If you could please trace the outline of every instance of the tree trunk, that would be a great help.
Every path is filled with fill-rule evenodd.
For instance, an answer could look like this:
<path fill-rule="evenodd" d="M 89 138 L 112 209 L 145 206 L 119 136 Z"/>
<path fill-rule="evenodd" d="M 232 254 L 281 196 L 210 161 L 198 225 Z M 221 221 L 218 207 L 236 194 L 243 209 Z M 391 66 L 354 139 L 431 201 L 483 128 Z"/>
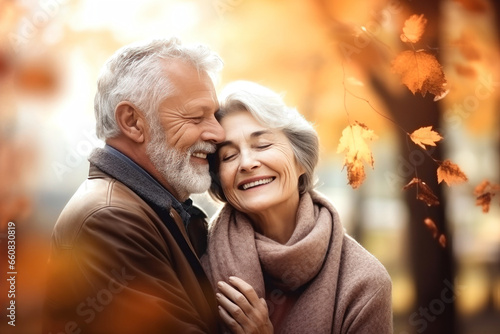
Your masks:
<path fill-rule="evenodd" d="M 429 207 L 421 201 L 417 200 L 415 190 L 411 189 L 405 191 L 405 200 L 410 214 L 408 231 L 410 266 L 416 289 L 416 304 L 408 319 L 408 325 L 417 333 L 458 334 L 455 324 L 455 299 L 453 287 L 454 267 L 451 238 L 447 226 L 445 215 L 446 202 L 442 190 L 442 186 L 438 186 L 436 174 L 437 164 L 431 159 L 419 148 L 408 140 L 406 134 L 400 134 L 400 156 L 398 169 L 399 177 L 403 178 L 408 182 L 414 177 L 418 177 L 428 185 L 440 200 L 440 206 Z M 399 98 L 387 95 L 385 89 L 377 79 L 373 78 L 374 86 L 387 103 L 393 119 L 410 133 L 419 127 L 432 125 L 434 129 L 440 129 L 439 104 L 433 101 L 433 97 L 416 97 L 409 93 Z M 424 223 L 425 218 L 431 218 L 436 224 L 440 232 L 447 237 L 447 245 L 443 249 Z M 440 161 L 442 157 L 442 143 L 432 151 L 433 158 Z"/>
<path fill-rule="evenodd" d="M 438 197 L 441 202 L 439 206 L 428 207 L 423 202 L 416 199 L 415 191 L 405 191 L 405 200 L 409 209 L 410 217 L 408 232 L 410 264 L 416 287 L 416 304 L 408 319 L 411 330 L 418 333 L 457 334 L 455 303 L 453 246 L 445 215 L 446 202 L 442 189 L 444 185 L 438 185 L 436 173 L 438 165 L 418 147 L 410 142 L 405 134 L 401 134 L 400 139 L 401 164 L 398 169 L 408 183 L 414 176 L 419 178 L 427 184 Z M 439 131 L 441 124 L 441 111 L 440 104 L 433 101 L 433 96 L 428 95 L 424 98 L 418 94 L 414 97 L 409 91 L 403 96 L 397 97 L 389 95 L 378 79 L 374 78 L 374 86 L 385 100 L 393 119 L 410 133 L 422 126 L 431 126 Z M 423 39 L 419 44 L 428 46 L 434 50 L 439 50 L 440 1 L 412 1 L 407 4 L 411 14 L 424 14 L 428 21 Z M 446 236 L 447 244 L 445 248 L 441 247 L 428 228 L 424 225 L 424 219 L 429 217 L 434 221 L 440 232 Z M 441 142 L 431 153 L 433 158 L 438 161 L 443 161 L 442 147 L 445 143 Z M 412 168 L 415 172 L 411 176 Z"/>

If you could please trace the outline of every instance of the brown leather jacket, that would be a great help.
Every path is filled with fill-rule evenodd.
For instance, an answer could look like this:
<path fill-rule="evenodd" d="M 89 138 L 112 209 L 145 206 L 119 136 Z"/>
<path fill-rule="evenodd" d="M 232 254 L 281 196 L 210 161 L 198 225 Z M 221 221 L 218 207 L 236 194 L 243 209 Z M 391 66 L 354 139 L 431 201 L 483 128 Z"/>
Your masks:
<path fill-rule="evenodd" d="M 176 224 L 192 251 L 201 254 L 206 244 L 206 223 L 204 217 L 192 217 L 187 232 L 177 211 L 171 208 L 168 217 L 169 221 L 163 221 L 150 206 L 127 186 L 91 165 L 89 177 L 80 187 L 62 212 L 54 228 L 44 315 L 44 333 L 217 333 L 217 309 L 210 297 L 213 292 L 209 284 L 199 277 L 165 224 Z"/>

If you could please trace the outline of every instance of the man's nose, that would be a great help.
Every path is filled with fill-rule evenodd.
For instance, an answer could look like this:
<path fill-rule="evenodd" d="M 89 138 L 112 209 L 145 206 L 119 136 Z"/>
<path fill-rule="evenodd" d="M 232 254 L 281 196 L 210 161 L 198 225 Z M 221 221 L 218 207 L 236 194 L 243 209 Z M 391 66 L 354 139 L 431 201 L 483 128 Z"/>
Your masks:
<path fill-rule="evenodd" d="M 208 120 L 207 121 L 206 128 L 202 134 L 201 139 L 205 141 L 209 141 L 212 142 L 216 144 L 222 142 L 225 138 L 225 132 L 220 123 L 216 120 L 214 116 L 212 116 L 212 118 Z"/>

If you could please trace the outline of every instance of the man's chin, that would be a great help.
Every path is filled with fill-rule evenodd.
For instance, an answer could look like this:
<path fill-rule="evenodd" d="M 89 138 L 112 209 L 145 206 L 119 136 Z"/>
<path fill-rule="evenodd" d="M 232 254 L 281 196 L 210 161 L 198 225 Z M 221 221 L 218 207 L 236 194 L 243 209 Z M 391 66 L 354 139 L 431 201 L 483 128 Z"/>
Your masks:
<path fill-rule="evenodd" d="M 197 178 L 196 182 L 193 185 L 191 193 L 202 193 L 208 190 L 210 186 L 211 182 L 211 181 L 210 177 L 206 178 Z"/>
<path fill-rule="evenodd" d="M 201 176 L 205 174 L 208 174 L 209 167 L 208 163 L 197 163 L 190 161 L 189 164 L 191 170 L 198 175 Z M 203 160 L 198 158 L 194 158 L 198 160 Z"/>
<path fill-rule="evenodd" d="M 177 189 L 184 189 L 188 194 L 201 193 L 206 192 L 209 188 L 211 183 L 211 179 L 207 168 L 206 170 L 201 170 L 197 168 L 192 168 L 187 170 L 186 170 L 181 174 L 174 180 L 172 180 L 172 183 L 175 183 Z"/>

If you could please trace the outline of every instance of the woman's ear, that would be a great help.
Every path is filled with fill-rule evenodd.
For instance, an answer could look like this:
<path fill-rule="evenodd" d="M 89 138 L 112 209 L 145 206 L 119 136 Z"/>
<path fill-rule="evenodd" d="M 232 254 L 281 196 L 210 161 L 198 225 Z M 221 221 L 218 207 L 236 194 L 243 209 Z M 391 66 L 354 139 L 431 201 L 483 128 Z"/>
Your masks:
<path fill-rule="evenodd" d="M 122 133 L 127 137 L 133 141 L 137 143 L 143 143 L 145 139 L 145 124 L 146 124 L 143 113 L 135 106 L 131 103 L 127 101 L 122 101 L 116 106 L 115 111 L 115 118 L 118 125 Z"/>
<path fill-rule="evenodd" d="M 296 167 L 299 173 L 298 172 L 299 177 L 305 174 L 306 172 L 306 170 L 304 166 L 299 162 L 298 162 L 296 158 L 295 157 L 295 161 Z"/>

